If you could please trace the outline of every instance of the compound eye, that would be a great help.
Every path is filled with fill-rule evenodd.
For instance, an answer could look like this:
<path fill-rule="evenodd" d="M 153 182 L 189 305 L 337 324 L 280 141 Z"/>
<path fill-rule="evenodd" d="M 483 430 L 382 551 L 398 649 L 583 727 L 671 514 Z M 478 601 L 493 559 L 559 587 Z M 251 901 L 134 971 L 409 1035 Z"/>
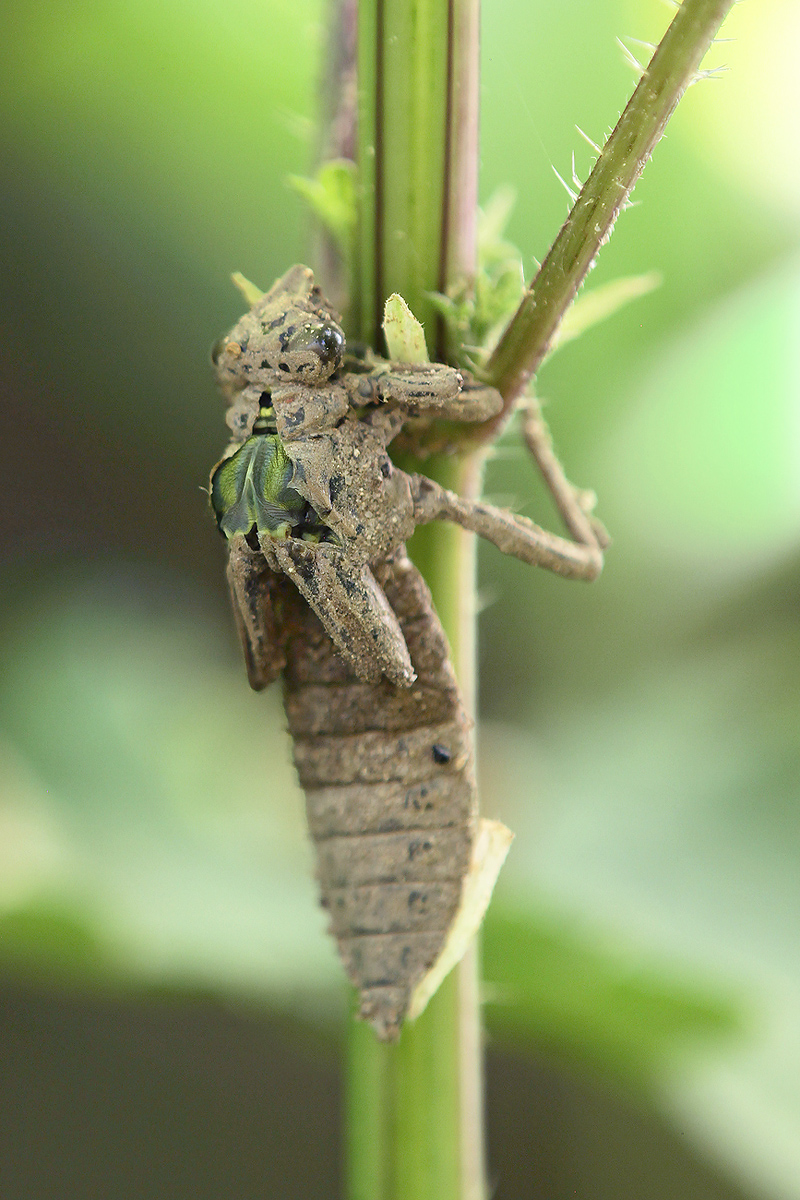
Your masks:
<path fill-rule="evenodd" d="M 333 326 L 321 326 L 315 332 L 313 337 L 308 343 L 307 348 L 317 354 L 324 365 L 338 367 L 344 351 L 345 341 L 343 334 L 339 329 Z"/>
<path fill-rule="evenodd" d="M 298 328 L 293 327 L 288 337 L 280 337 L 282 361 L 276 364 L 278 369 L 309 382 L 329 379 L 339 367 L 345 347 L 344 335 L 335 323 L 319 323 L 308 321 Z"/>

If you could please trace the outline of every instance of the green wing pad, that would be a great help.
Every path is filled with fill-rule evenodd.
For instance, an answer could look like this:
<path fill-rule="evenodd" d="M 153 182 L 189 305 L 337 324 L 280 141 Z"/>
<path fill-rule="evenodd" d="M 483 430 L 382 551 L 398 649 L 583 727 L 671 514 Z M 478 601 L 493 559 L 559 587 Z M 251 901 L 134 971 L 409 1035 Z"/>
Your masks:
<path fill-rule="evenodd" d="M 303 523 L 306 501 L 300 494 L 288 486 L 294 468 L 276 435 L 257 435 L 249 438 L 234 455 L 222 462 L 213 473 L 211 481 L 211 501 L 220 530 L 229 539 L 238 535 L 246 536 L 252 529 L 275 538 L 287 538 L 293 528 Z"/>

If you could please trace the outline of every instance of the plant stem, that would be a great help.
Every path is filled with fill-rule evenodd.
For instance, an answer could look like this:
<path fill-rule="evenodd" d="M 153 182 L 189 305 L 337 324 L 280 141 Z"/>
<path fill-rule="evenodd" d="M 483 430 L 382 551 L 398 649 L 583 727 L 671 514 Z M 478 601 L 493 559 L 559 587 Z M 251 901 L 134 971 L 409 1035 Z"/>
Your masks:
<path fill-rule="evenodd" d="M 349 326 L 357 337 L 379 348 L 383 301 L 393 291 L 401 294 L 424 325 L 432 358 L 444 359 L 447 351 L 444 326 L 430 301 L 430 294 L 474 274 L 477 188 L 478 0 L 361 0 L 358 39 L 359 120 L 358 141 L 359 193 L 357 252 Z M 476 953 L 471 952 L 446 979 L 419 1019 L 405 1026 L 396 1045 L 380 1044 L 370 1028 L 351 1023 L 348 1060 L 348 1163 L 350 1200 L 484 1200 L 482 1085 Z M 469 704 L 474 691 L 474 539 L 456 527 L 439 525 L 417 532 L 412 553 L 427 581 L 450 642 L 454 665 Z M 476 491 L 478 471 L 473 459 L 426 460 L 426 473 L 462 493 Z"/>
<path fill-rule="evenodd" d="M 448 357 L 445 330 L 430 301 L 430 294 L 473 277 L 477 159 L 478 0 L 360 0 L 358 36 L 358 212 L 356 257 L 348 332 L 378 348 L 383 302 L 392 291 L 399 292 L 425 325 L 433 359 Z M 348 1158 L 349 1200 L 484 1200 L 484 1184 L 477 956 L 473 953 L 448 977 L 417 1022 L 404 1028 L 397 1045 L 378 1044 L 371 1030 L 353 1021 L 349 1039 Z M 561 320 L 722 21 L 734 0 L 684 0 L 551 250 L 488 364 L 488 376 L 510 405 L 540 363 Z M 414 535 L 414 557 L 426 577 L 451 644 L 456 670 L 474 713 L 474 549 L 471 538 L 452 526 L 434 525 Z M 426 460 L 426 473 L 464 496 L 477 496 L 480 469 L 478 457 Z"/>
<path fill-rule="evenodd" d="M 482 1056 L 478 994 L 478 955 L 474 948 L 445 980 L 417 1021 L 404 1027 L 398 1044 L 378 1043 L 370 1027 L 353 1021 L 349 1031 L 347 1119 L 348 1133 L 349 1200 L 484 1200 Z M 452 525 L 442 523 L 421 528 L 414 537 L 414 557 L 432 589 L 450 643 L 454 664 L 470 705 L 474 679 L 474 538 Z M 434 465 L 442 484 L 468 494 L 478 494 L 476 460 L 447 458 Z"/>
<path fill-rule="evenodd" d="M 497 387 L 509 407 L 522 392 L 547 353 L 553 337 L 602 245 L 607 241 L 616 220 L 683 93 L 695 77 L 702 60 L 735 0 L 684 0 L 681 5 L 616 126 L 602 150 L 567 219 L 512 320 L 494 350 L 486 368 L 486 378 Z"/>
<path fill-rule="evenodd" d="M 359 200 L 356 266 L 350 316 L 360 338 L 379 348 L 383 304 L 387 295 L 398 291 L 426 327 L 432 359 L 444 358 L 443 328 L 429 295 L 474 274 L 478 147 L 478 0 L 363 0 L 359 7 L 358 54 L 358 154 Z"/>
<path fill-rule="evenodd" d="M 426 1058 L 443 1060 L 449 1074 L 441 1083 L 450 1089 L 448 1111 L 442 1114 L 453 1130 L 455 1156 L 450 1159 L 457 1188 L 452 1194 L 462 1200 L 483 1200 L 486 1194 L 483 1098 L 483 1056 L 479 977 L 479 954 L 477 940 L 430 1001 L 427 1009 L 407 1031 L 412 1048 L 408 1066 L 417 1073 Z M 476 632 L 476 537 L 455 526 L 441 522 L 419 528 L 412 540 L 413 556 L 431 588 L 436 607 L 450 642 L 451 656 L 468 712 L 475 718 L 477 677 Z M 445 486 L 467 497 L 478 498 L 481 488 L 482 453 L 426 461 L 426 471 Z M 435 1155 L 436 1125 L 432 1123 L 423 1132 L 424 1107 L 418 1119 L 419 1135 L 426 1138 Z M 408 1195 L 416 1200 L 450 1193 L 423 1189 Z"/>

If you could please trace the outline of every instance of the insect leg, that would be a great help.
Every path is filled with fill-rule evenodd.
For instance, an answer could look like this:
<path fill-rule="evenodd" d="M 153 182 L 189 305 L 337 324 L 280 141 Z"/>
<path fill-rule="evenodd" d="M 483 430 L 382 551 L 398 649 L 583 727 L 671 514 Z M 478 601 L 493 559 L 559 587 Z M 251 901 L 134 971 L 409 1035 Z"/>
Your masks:
<path fill-rule="evenodd" d="M 496 390 L 473 379 L 469 375 L 443 364 L 407 364 L 388 363 L 382 372 L 367 378 L 377 400 L 394 404 L 411 416 L 428 415 L 443 419 L 468 422 L 481 422 L 497 415 L 502 410 L 502 399 Z M 365 386 L 365 377 L 354 377 L 360 395 Z"/>
<path fill-rule="evenodd" d="M 243 537 L 233 537 L 229 543 L 229 558 L 226 572 L 236 624 L 242 645 L 250 684 L 254 690 L 261 690 L 275 679 L 285 665 L 283 644 L 274 604 L 276 590 L 280 587 L 281 580 L 270 568 L 262 556 L 251 550 Z"/>
<path fill-rule="evenodd" d="M 358 678 L 368 682 L 377 682 L 384 676 L 396 686 L 409 687 L 416 677 L 398 620 L 368 566 L 355 563 L 327 544 L 316 544 L 294 539 L 273 543 L 272 551 L 280 568 L 292 581 L 319 618 L 341 654 L 351 666 Z"/>
<path fill-rule="evenodd" d="M 414 475 L 410 477 L 416 523 L 425 523 L 437 519 L 449 520 L 477 534 L 494 544 L 504 553 L 512 555 L 526 562 L 543 567 L 563 576 L 591 581 L 601 573 L 603 559 L 602 548 L 595 537 L 587 544 L 563 538 L 542 529 L 524 517 L 479 501 L 465 500 L 424 476 Z"/>
<path fill-rule="evenodd" d="M 453 406 L 452 410 L 442 414 L 448 419 L 469 422 L 481 422 L 496 416 L 502 411 L 503 405 L 502 398 L 497 390 L 464 374 L 458 405 Z"/>
<path fill-rule="evenodd" d="M 595 498 L 593 493 L 580 490 L 570 483 L 553 449 L 551 436 L 537 400 L 529 396 L 522 412 L 522 431 L 525 442 L 536 463 L 569 532 L 576 541 L 585 545 L 595 544 L 602 550 L 608 546 L 610 540 L 604 526 L 592 513 Z"/>

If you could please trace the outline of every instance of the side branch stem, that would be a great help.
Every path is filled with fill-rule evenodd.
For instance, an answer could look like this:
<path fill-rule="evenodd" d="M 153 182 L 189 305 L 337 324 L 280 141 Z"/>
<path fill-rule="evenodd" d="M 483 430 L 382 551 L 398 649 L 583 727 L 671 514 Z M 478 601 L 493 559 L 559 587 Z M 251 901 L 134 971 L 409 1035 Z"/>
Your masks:
<path fill-rule="evenodd" d="M 695 77 L 702 60 L 735 0 L 684 0 L 608 140 L 556 240 L 486 365 L 486 379 L 500 390 L 508 409 L 524 390 L 547 353 L 563 317 L 611 230 L 683 93 Z M 491 424 L 503 423 L 503 414 Z M 492 426 L 485 431 L 490 438 Z"/>
<path fill-rule="evenodd" d="M 444 325 L 431 296 L 474 276 L 477 173 L 478 48 L 478 0 L 360 0 L 358 36 L 358 231 L 349 332 L 380 350 L 382 307 L 389 293 L 399 292 L 424 325 L 430 357 L 441 360 L 448 355 Z M 348 1036 L 348 1197 L 360 1200 L 484 1200 L 482 1073 L 476 951 L 471 951 L 445 980 L 417 1020 L 406 1024 L 396 1045 L 378 1043 L 370 1027 L 353 1023 Z M 452 525 L 439 523 L 418 531 L 410 551 L 428 583 L 451 646 L 452 659 L 470 709 L 474 685 L 474 536 Z M 457 457 L 426 460 L 425 472 L 463 495 L 477 495 L 478 458 Z"/>

